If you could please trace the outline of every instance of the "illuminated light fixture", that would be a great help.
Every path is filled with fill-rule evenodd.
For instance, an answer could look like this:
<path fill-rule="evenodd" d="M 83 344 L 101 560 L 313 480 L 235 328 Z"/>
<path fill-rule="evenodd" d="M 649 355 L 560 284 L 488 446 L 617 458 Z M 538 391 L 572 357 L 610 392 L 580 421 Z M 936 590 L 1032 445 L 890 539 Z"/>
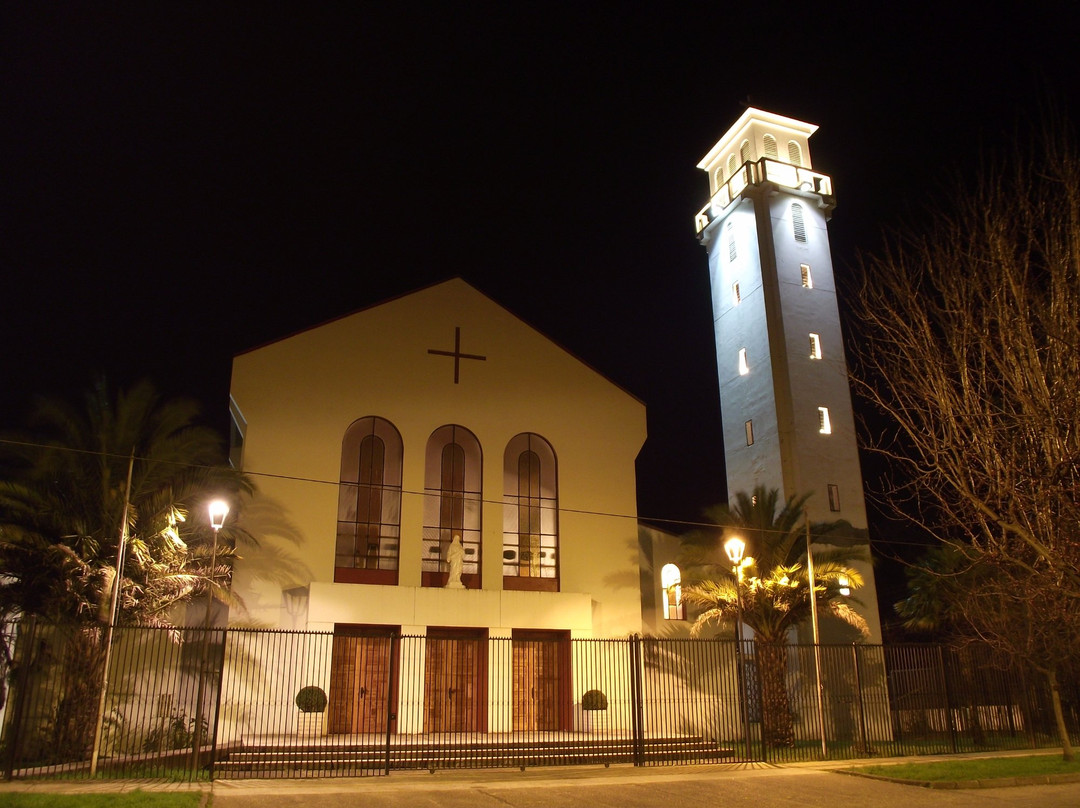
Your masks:
<path fill-rule="evenodd" d="M 840 595 L 844 597 L 850 596 L 851 592 L 849 580 L 844 576 L 839 576 L 838 581 L 838 590 Z"/>
<path fill-rule="evenodd" d="M 831 421 L 829 411 L 827 407 L 818 407 L 819 421 L 819 434 L 832 434 Z"/>
<path fill-rule="evenodd" d="M 724 542 L 724 549 L 726 554 L 733 565 L 739 567 L 743 559 L 746 547 L 745 541 L 737 536 L 732 536 Z"/>
<path fill-rule="evenodd" d="M 223 500 L 214 500 L 208 506 L 210 525 L 215 532 L 221 529 L 229 512 L 229 505 Z"/>
<path fill-rule="evenodd" d="M 747 359 L 747 348 L 740 348 L 738 358 L 738 370 L 740 375 L 746 375 L 749 373 L 749 369 Z"/>
<path fill-rule="evenodd" d="M 822 359 L 822 354 L 820 340 L 820 336 L 815 333 L 809 333 L 810 351 L 810 359 Z"/>

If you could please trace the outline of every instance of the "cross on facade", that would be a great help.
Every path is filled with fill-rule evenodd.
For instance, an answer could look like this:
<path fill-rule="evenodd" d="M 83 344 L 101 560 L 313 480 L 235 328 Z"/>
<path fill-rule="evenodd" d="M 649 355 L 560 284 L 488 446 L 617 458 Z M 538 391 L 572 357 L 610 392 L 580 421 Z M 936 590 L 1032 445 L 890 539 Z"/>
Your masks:
<path fill-rule="evenodd" d="M 440 350 L 434 349 L 428 349 L 429 354 L 444 356 L 449 356 L 454 358 L 454 383 L 459 384 L 459 371 L 461 359 L 469 359 L 482 361 L 486 361 L 486 356 L 462 353 L 460 349 L 460 327 L 455 327 L 455 346 L 453 351 Z"/>

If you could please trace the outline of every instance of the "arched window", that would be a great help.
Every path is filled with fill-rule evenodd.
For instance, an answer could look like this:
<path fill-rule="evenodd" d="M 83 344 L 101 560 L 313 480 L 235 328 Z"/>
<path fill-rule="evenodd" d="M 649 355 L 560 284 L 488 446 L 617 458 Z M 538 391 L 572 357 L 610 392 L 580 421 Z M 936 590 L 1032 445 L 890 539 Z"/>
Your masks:
<path fill-rule="evenodd" d="M 461 581 L 466 588 L 481 588 L 481 557 L 482 453 L 478 439 L 468 430 L 458 425 L 444 425 L 430 435 L 426 449 L 424 520 L 422 544 L 422 586 L 441 587 L 445 585 L 448 573 L 447 552 L 455 536 L 459 537 L 464 551 Z"/>
<path fill-rule="evenodd" d="M 718 190 L 723 187 L 726 178 L 723 166 L 717 168 L 715 175 L 715 191 L 720 191 Z"/>
<path fill-rule="evenodd" d="M 750 140 L 744 140 L 740 147 L 740 158 L 742 163 L 746 163 L 752 159 Z"/>
<path fill-rule="evenodd" d="M 774 136 L 770 134 L 763 134 L 763 145 L 765 158 L 778 159 L 778 151 L 777 142 Z"/>
<path fill-rule="evenodd" d="M 802 166 L 802 161 L 801 146 L 794 140 L 788 142 L 788 162 L 797 166 Z"/>
<path fill-rule="evenodd" d="M 739 166 L 737 158 L 735 154 L 730 154 L 728 160 L 728 175 L 733 176 L 737 173 Z"/>
<path fill-rule="evenodd" d="M 663 612 L 665 620 L 684 620 L 684 613 L 681 588 L 681 572 L 677 565 L 668 563 L 661 568 L 661 585 L 663 592 Z"/>
<path fill-rule="evenodd" d="M 791 207 L 792 221 L 793 230 L 795 241 L 799 243 L 807 243 L 807 238 L 803 208 L 800 203 L 793 203 Z"/>
<path fill-rule="evenodd" d="M 521 433 L 510 440 L 504 453 L 504 502 L 503 588 L 513 590 L 559 591 L 557 472 L 555 454 L 549 442 L 535 433 Z"/>
<path fill-rule="evenodd" d="M 352 583 L 397 584 L 400 535 L 400 511 L 402 480 L 402 439 L 393 424 L 382 418 L 371 416 L 356 420 L 346 431 L 342 446 L 334 581 Z"/>

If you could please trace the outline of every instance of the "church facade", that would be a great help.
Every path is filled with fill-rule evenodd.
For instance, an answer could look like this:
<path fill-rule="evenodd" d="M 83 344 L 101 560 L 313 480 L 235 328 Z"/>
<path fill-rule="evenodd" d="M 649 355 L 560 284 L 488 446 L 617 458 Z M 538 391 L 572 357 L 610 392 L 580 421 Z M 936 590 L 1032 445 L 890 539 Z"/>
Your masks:
<path fill-rule="evenodd" d="M 484 704 L 485 681 L 458 682 L 455 672 L 473 667 L 493 639 L 515 645 L 514 676 L 527 685 L 539 664 L 563 679 L 551 728 L 568 727 L 576 686 L 565 654 L 571 639 L 624 636 L 642 631 L 634 460 L 646 437 L 644 405 L 462 280 L 455 278 L 241 354 L 234 359 L 231 394 L 234 428 L 234 462 L 254 477 L 259 492 L 244 514 L 245 527 L 259 540 L 235 565 L 233 589 L 238 601 L 229 620 L 273 628 L 333 632 L 333 659 L 314 678 L 331 693 L 331 703 L 351 703 L 386 676 L 387 666 L 420 671 L 427 682 L 453 681 L 447 692 L 471 687 L 473 704 Z M 441 729 L 436 687 L 395 718 L 399 732 Z M 420 660 L 390 660 L 394 635 L 426 637 Z M 364 732 L 362 716 L 330 710 L 330 732 Z M 475 715 L 455 718 L 467 729 L 489 721 L 480 708 Z"/>

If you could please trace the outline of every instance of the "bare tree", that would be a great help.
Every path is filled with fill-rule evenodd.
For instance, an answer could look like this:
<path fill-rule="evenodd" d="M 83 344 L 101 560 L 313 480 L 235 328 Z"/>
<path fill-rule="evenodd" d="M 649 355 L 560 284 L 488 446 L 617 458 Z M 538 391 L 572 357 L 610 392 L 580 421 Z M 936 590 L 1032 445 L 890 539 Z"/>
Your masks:
<path fill-rule="evenodd" d="M 1036 147 L 983 170 L 982 179 L 957 195 L 949 207 L 938 210 L 928 228 L 894 236 L 880 255 L 863 261 L 863 284 L 852 303 L 860 336 L 853 348 L 855 390 L 885 416 L 886 428 L 871 436 L 871 445 L 890 461 L 892 472 L 879 494 L 895 512 L 956 549 L 969 564 L 981 564 L 985 574 L 967 577 L 986 589 L 949 594 L 964 598 L 965 624 L 972 634 L 993 637 L 998 648 L 1030 660 L 1052 680 L 1065 646 L 1054 642 L 1027 642 L 1044 624 L 1019 631 L 1014 620 L 1047 621 L 1044 609 L 1020 608 L 1022 601 L 1052 595 L 1059 631 L 1074 637 L 1080 608 L 1080 471 L 1080 162 L 1066 127 L 1058 127 Z"/>

